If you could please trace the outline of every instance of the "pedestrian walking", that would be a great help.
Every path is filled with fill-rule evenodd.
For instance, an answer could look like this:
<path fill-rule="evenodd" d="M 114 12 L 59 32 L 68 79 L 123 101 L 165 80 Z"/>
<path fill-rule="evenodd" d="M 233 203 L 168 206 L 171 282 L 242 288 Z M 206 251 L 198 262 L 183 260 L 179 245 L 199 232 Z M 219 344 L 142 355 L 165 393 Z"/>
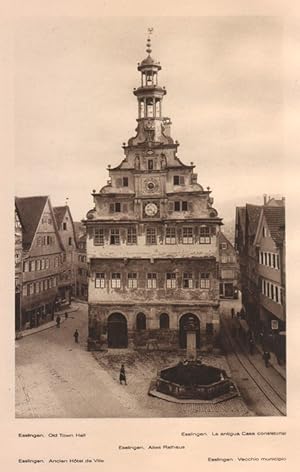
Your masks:
<path fill-rule="evenodd" d="M 61 319 L 59 315 L 56 317 L 56 325 L 58 329 L 60 326 Z"/>
<path fill-rule="evenodd" d="M 65 312 L 65 319 L 68 319 L 68 312 Z"/>
<path fill-rule="evenodd" d="M 264 351 L 263 355 L 263 359 L 265 363 L 265 365 L 268 369 L 269 366 L 269 362 L 270 358 L 271 357 L 269 352 L 268 351 Z"/>
<path fill-rule="evenodd" d="M 231 318 L 233 319 L 235 315 L 235 311 L 234 308 L 231 308 Z"/>
<path fill-rule="evenodd" d="M 121 385 L 123 381 L 124 382 L 126 386 L 127 385 L 126 378 L 126 376 L 124 364 L 121 365 L 119 380 Z"/>
<path fill-rule="evenodd" d="M 78 343 L 79 335 L 79 333 L 77 329 L 76 329 L 73 336 L 74 336 L 75 343 Z"/>
<path fill-rule="evenodd" d="M 249 342 L 249 350 L 251 355 L 255 354 L 254 353 L 254 341 L 253 337 L 250 337 Z"/>

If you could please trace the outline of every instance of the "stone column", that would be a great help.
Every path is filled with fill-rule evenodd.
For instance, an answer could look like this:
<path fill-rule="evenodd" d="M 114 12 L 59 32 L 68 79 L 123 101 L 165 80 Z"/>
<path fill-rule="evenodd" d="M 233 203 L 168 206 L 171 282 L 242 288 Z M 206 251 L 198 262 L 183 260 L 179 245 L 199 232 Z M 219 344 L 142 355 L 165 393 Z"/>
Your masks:
<path fill-rule="evenodd" d="M 186 356 L 189 361 L 196 361 L 197 357 L 196 336 L 197 327 L 196 326 L 193 318 L 191 317 L 190 317 L 187 322 L 185 326 L 186 334 L 186 340 L 187 344 L 186 351 Z"/>

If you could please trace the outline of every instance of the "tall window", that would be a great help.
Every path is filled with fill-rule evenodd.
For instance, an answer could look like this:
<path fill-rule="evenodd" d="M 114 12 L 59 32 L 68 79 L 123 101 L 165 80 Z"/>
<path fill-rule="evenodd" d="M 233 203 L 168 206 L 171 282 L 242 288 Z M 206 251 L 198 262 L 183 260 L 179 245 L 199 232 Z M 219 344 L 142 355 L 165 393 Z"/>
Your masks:
<path fill-rule="evenodd" d="M 137 330 L 145 330 L 146 328 L 146 317 L 144 313 L 138 313 L 136 320 L 136 326 Z"/>
<path fill-rule="evenodd" d="M 191 272 L 187 272 L 183 274 L 183 288 L 188 288 L 192 289 L 193 287 L 193 274 Z"/>
<path fill-rule="evenodd" d="M 65 221 L 63 224 L 63 230 L 67 230 L 67 224 Z"/>
<path fill-rule="evenodd" d="M 23 266 L 23 270 L 24 272 L 28 272 L 29 270 L 29 262 L 27 261 L 25 262 L 24 262 Z"/>
<path fill-rule="evenodd" d="M 110 232 L 110 244 L 113 245 L 119 245 L 120 243 L 120 234 L 119 229 L 111 229 Z"/>
<path fill-rule="evenodd" d="M 148 170 L 153 170 L 154 168 L 154 164 L 153 159 L 149 159 L 148 162 Z"/>
<path fill-rule="evenodd" d="M 104 245 L 104 229 L 102 228 L 95 228 L 94 231 L 94 245 Z"/>
<path fill-rule="evenodd" d="M 263 258 L 264 260 L 263 252 L 260 252 L 260 264 L 263 264 Z"/>
<path fill-rule="evenodd" d="M 137 273 L 128 273 L 128 287 L 131 288 L 137 288 Z"/>
<path fill-rule="evenodd" d="M 176 231 L 175 227 L 167 227 L 166 230 L 166 236 L 165 240 L 166 244 L 176 244 Z"/>
<path fill-rule="evenodd" d="M 105 288 L 105 273 L 96 273 L 95 276 L 95 288 Z"/>
<path fill-rule="evenodd" d="M 172 272 L 173 273 L 166 273 L 166 288 L 176 288 L 176 273 Z"/>
<path fill-rule="evenodd" d="M 35 271 L 35 261 L 30 261 L 30 269 L 28 270 L 32 271 Z"/>
<path fill-rule="evenodd" d="M 38 258 L 38 260 L 36 260 L 36 269 L 38 272 L 41 268 L 41 262 Z"/>
<path fill-rule="evenodd" d="M 123 177 L 123 185 L 124 187 L 128 187 L 128 177 Z"/>
<path fill-rule="evenodd" d="M 114 288 L 120 288 L 121 286 L 121 274 L 119 273 L 112 273 L 111 278 L 111 287 Z"/>
<path fill-rule="evenodd" d="M 159 318 L 160 324 L 160 329 L 169 329 L 169 315 L 165 313 L 162 313 L 160 316 L 160 320 Z"/>
<path fill-rule="evenodd" d="M 157 244 L 156 229 L 154 228 L 147 228 L 146 231 L 146 244 L 150 245 L 154 245 Z"/>
<path fill-rule="evenodd" d="M 209 273 L 201 273 L 200 276 L 200 288 L 204 289 L 208 289 L 210 288 L 210 284 Z"/>
<path fill-rule="evenodd" d="M 72 237 L 69 237 L 68 240 L 69 247 L 70 246 L 72 245 Z"/>
<path fill-rule="evenodd" d="M 147 276 L 147 288 L 156 288 L 157 286 L 157 274 L 155 273 L 148 273 Z"/>
<path fill-rule="evenodd" d="M 192 244 L 193 242 L 193 228 L 191 227 L 183 227 L 182 232 L 183 230 L 182 236 L 182 240 L 183 244 Z"/>
<path fill-rule="evenodd" d="M 50 266 L 50 262 L 48 258 L 46 259 L 45 260 L 45 269 L 48 269 Z"/>
<path fill-rule="evenodd" d="M 137 244 L 137 235 L 136 228 L 134 227 L 132 228 L 128 228 L 127 233 L 127 243 L 130 244 Z"/>
<path fill-rule="evenodd" d="M 199 239 L 200 244 L 209 244 L 211 243 L 210 232 L 210 228 L 206 226 L 201 226 L 200 229 L 200 241 Z M 227 248 L 227 244 L 225 242 L 226 246 Z"/>

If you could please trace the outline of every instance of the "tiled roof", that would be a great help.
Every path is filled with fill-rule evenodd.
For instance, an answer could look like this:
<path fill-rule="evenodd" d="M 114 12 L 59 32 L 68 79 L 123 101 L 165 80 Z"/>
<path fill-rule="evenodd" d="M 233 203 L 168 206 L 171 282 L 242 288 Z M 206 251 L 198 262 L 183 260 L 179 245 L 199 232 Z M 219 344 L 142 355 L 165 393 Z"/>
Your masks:
<path fill-rule="evenodd" d="M 226 242 L 233 250 L 234 248 L 232 244 L 222 231 L 219 231 L 218 235 L 219 237 L 219 241 L 220 243 L 224 242 L 224 243 Z"/>
<path fill-rule="evenodd" d="M 15 201 L 18 213 L 20 216 L 24 230 L 22 239 L 23 243 L 23 247 L 25 250 L 29 249 L 31 245 L 39 223 L 42 214 L 49 196 L 35 196 L 33 197 L 23 197 L 25 198 L 16 197 Z"/>
<path fill-rule="evenodd" d="M 242 226 L 243 231 L 245 230 L 246 214 L 246 208 L 244 207 L 237 207 L 237 212 L 239 216 L 240 222 L 241 228 Z"/>
<path fill-rule="evenodd" d="M 249 234 L 255 234 L 256 232 L 261 212 L 262 206 L 258 205 L 246 204 L 246 211 L 248 215 L 249 227 Z"/>
<path fill-rule="evenodd" d="M 68 206 L 55 206 L 57 207 L 53 207 L 53 209 L 54 213 L 58 228 L 60 229 L 62 223 L 67 207 Z"/>
<path fill-rule="evenodd" d="M 285 207 L 273 207 L 265 206 L 263 211 L 267 222 L 268 228 L 270 232 L 272 237 L 276 243 L 280 244 L 284 241 L 285 233 Z"/>

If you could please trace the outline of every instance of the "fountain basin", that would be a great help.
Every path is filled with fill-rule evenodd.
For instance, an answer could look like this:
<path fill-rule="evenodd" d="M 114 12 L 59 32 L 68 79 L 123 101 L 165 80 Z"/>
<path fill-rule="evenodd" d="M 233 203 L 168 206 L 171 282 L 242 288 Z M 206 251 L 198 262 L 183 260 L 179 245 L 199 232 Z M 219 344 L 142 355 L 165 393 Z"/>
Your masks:
<path fill-rule="evenodd" d="M 156 390 L 161 393 L 181 399 L 211 400 L 215 398 L 229 393 L 232 389 L 232 382 L 228 377 L 225 371 L 205 364 L 198 360 L 190 361 L 180 362 L 174 366 L 169 367 L 160 371 L 156 381 Z"/>

